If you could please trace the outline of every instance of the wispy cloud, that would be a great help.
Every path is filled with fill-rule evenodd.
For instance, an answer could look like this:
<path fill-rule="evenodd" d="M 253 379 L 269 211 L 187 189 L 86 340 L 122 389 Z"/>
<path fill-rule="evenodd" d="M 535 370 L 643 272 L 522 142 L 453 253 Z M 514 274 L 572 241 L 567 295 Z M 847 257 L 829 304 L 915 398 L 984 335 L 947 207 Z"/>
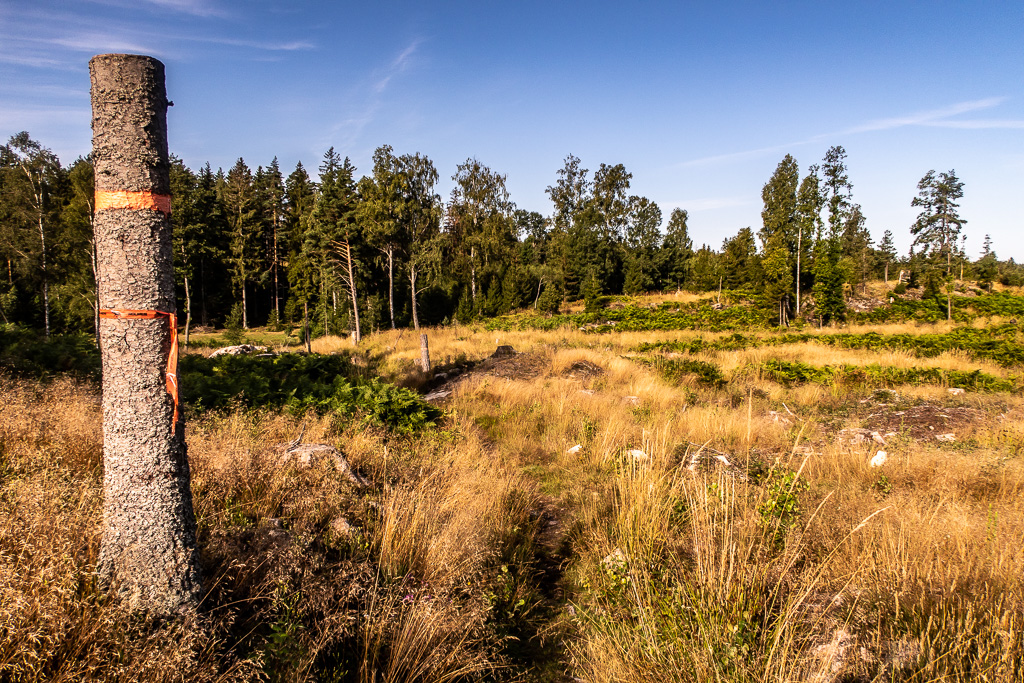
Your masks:
<path fill-rule="evenodd" d="M 385 66 L 375 70 L 371 74 L 367 93 L 362 107 L 353 107 L 349 116 L 336 122 L 330 129 L 324 144 L 336 144 L 345 149 L 353 147 L 364 129 L 374 121 L 377 113 L 381 109 L 381 97 L 396 77 L 407 71 L 413 62 L 413 58 L 422 43 L 422 39 L 416 38 Z"/>
<path fill-rule="evenodd" d="M 82 52 L 117 52 L 151 54 L 159 56 L 165 52 L 151 45 L 124 39 L 124 37 L 107 34 L 93 33 L 71 38 L 58 38 L 46 39 L 44 42 Z"/>
<path fill-rule="evenodd" d="M 841 136 L 883 131 L 913 126 L 936 127 L 967 129 L 1017 129 L 1024 128 L 1024 121 L 1000 119 L 961 119 L 951 118 L 967 113 L 993 108 L 1003 103 L 1007 99 L 1003 97 L 994 97 L 957 103 L 941 108 L 908 114 L 903 116 L 876 119 L 838 131 L 820 134 L 798 141 L 694 159 L 677 164 L 678 167 L 702 166 L 753 158 L 792 149 L 799 146 L 816 143 Z"/>
<path fill-rule="evenodd" d="M 307 41 L 264 41 L 235 39 L 223 37 L 205 37 L 188 35 L 179 37 L 180 40 L 184 40 L 237 47 L 243 47 L 271 51 L 291 51 L 313 49 L 316 45 Z"/>
<path fill-rule="evenodd" d="M 1002 119 L 1004 120 L 994 119 L 992 120 L 970 120 L 938 121 L 921 124 L 932 127 L 937 127 L 967 129 L 1024 129 L 1024 120 Z"/>
<path fill-rule="evenodd" d="M 388 86 L 392 79 L 406 70 L 419 46 L 421 41 L 417 38 L 399 54 L 391 63 L 382 76 L 378 77 L 373 86 L 374 92 L 379 93 L 383 92 Z"/>
<path fill-rule="evenodd" d="M 90 0 L 95 3 L 110 6 L 136 9 L 140 3 L 199 17 L 228 17 L 228 12 L 216 3 L 208 0 Z"/>
<path fill-rule="evenodd" d="M 951 117 L 974 111 L 992 108 L 1004 102 L 1006 98 L 998 97 L 958 103 L 942 108 L 914 113 L 905 116 L 874 120 L 866 123 L 849 128 L 833 135 L 839 135 L 888 130 L 910 126 L 925 125 L 941 125 Z M 823 136 L 815 136 L 814 141 L 820 140 Z"/>

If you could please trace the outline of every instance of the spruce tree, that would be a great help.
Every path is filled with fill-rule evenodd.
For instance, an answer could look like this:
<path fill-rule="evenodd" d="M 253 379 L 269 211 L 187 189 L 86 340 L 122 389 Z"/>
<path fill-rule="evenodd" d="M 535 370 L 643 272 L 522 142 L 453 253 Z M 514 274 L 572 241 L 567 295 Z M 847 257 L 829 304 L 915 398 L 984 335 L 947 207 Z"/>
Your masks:
<path fill-rule="evenodd" d="M 679 289 L 688 283 L 693 255 L 693 243 L 688 234 L 688 212 L 680 208 L 674 208 L 668 221 L 660 255 L 662 281 L 666 287 L 671 285 Z"/>
<path fill-rule="evenodd" d="M 775 310 L 788 309 L 790 288 L 793 283 L 799 251 L 802 247 L 802 237 L 797 213 L 799 172 L 796 160 L 788 153 L 779 164 L 770 179 L 762 188 L 762 227 L 759 234 L 764 250 L 764 270 L 767 302 Z M 788 310 L 779 313 L 780 325 L 788 318 Z"/>
<path fill-rule="evenodd" d="M 845 320 L 846 308 L 843 291 L 843 285 L 846 279 L 840 265 L 842 254 L 842 235 L 849 216 L 851 190 L 845 162 L 846 153 L 842 146 L 834 146 L 827 151 L 822 166 L 824 198 L 828 211 L 827 231 L 817 240 L 815 253 L 814 284 L 815 302 L 820 322 L 825 325 Z"/>
<path fill-rule="evenodd" d="M 889 265 L 895 261 L 896 257 L 896 251 L 891 230 L 886 229 L 883 235 L 883 239 L 879 244 L 878 251 L 879 257 L 882 262 L 884 269 L 884 281 L 888 284 Z"/>
<path fill-rule="evenodd" d="M 251 282 L 260 270 L 262 251 L 263 228 L 255 191 L 253 184 L 253 176 L 244 159 L 240 158 L 228 173 L 222 189 L 222 198 L 227 211 L 227 220 L 230 237 L 230 250 L 228 259 L 234 292 L 241 297 L 244 330 L 249 328 L 249 310 L 247 293 Z"/>
<path fill-rule="evenodd" d="M 626 267 L 624 291 L 629 294 L 638 294 L 653 290 L 657 285 L 657 256 L 661 241 L 660 225 L 662 220 L 662 211 L 656 204 L 647 198 L 633 196 L 629 200 L 630 210 L 625 236 L 626 258 Z"/>

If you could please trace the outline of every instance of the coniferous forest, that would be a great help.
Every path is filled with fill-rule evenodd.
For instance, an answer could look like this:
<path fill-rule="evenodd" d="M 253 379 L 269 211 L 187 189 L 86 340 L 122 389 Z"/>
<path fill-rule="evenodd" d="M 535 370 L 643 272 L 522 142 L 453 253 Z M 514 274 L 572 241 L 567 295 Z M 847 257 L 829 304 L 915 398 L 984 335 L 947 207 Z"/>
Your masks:
<path fill-rule="evenodd" d="M 420 153 L 400 153 L 384 144 L 374 152 L 372 168 L 360 170 L 331 147 L 315 168 L 282 169 L 276 159 L 253 168 L 242 157 L 229 169 L 191 168 L 172 156 L 174 244 L 179 316 L 186 329 L 232 326 L 300 329 L 311 336 L 360 335 L 379 330 L 473 321 L 524 309 L 556 314 L 567 301 L 658 291 L 726 291 L 745 299 L 783 325 L 798 317 L 821 325 L 844 321 L 847 300 L 871 279 L 902 280 L 943 304 L 954 277 L 1014 285 L 1024 284 L 1024 270 L 1011 259 L 1000 262 L 987 235 L 981 258 L 970 259 L 965 250 L 969 221 L 958 212 L 965 184 L 954 171 L 925 173 L 909 202 L 922 211 L 909 230 L 914 240 L 909 253 L 897 254 L 891 229 L 874 236 L 857 200 L 845 150 L 838 146 L 804 169 L 787 154 L 763 187 L 762 226 L 744 227 L 718 244 L 695 246 L 688 232 L 688 211 L 677 207 L 669 216 L 631 184 L 632 174 L 621 164 L 600 163 L 593 172 L 571 153 L 545 190 L 554 207 L 550 216 L 517 208 L 501 172 L 472 157 L 453 170 L 454 189 L 446 199 L 436 192 L 442 171 Z M 4 269 L 0 290 L 2 321 L 51 333 L 92 332 L 97 323 L 92 232 L 93 178 L 88 157 L 65 164 L 41 142 L 22 131 L 0 148 L 0 254 Z"/>

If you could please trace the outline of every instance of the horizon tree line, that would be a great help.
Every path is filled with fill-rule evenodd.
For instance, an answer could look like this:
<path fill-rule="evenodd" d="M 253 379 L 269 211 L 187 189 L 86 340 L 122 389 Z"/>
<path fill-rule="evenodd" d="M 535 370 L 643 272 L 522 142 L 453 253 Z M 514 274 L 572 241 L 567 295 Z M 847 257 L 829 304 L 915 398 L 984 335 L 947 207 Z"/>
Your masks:
<path fill-rule="evenodd" d="M 315 180 L 300 161 L 286 177 L 276 159 L 254 170 L 241 158 L 226 172 L 206 164 L 196 172 L 172 156 L 171 173 L 175 268 L 180 313 L 187 339 L 192 326 L 302 325 L 305 339 L 325 334 L 352 334 L 357 342 L 366 331 L 470 321 L 524 308 L 556 313 L 566 301 L 668 290 L 733 290 L 775 312 L 780 325 L 811 312 L 821 325 L 843 321 L 848 297 L 874 278 L 889 280 L 894 268 L 909 271 L 950 308 L 955 276 L 973 275 L 980 283 L 1024 284 L 1024 270 L 1011 260 L 999 262 L 986 235 L 982 257 L 968 260 L 959 206 L 964 184 L 953 171 L 925 174 L 911 203 L 922 211 L 910 230 L 914 242 L 907 256 L 897 255 L 890 229 L 876 246 L 853 194 L 844 148 L 835 146 L 801 175 L 797 160 L 787 153 L 762 188 L 762 225 L 725 238 L 718 250 L 707 244 L 694 249 L 685 208 L 674 208 L 666 221 L 658 204 L 631 191 L 632 174 L 621 164 L 600 164 L 593 173 L 570 153 L 546 190 L 554 208 L 549 216 L 515 207 L 504 175 L 472 157 L 457 166 L 447 202 L 436 192 L 440 174 L 430 159 L 419 153 L 398 154 L 386 144 L 374 152 L 372 169 L 360 178 L 350 160 L 331 148 L 322 156 Z M 0 148 L 0 256 L 5 272 L 0 280 L 0 321 L 60 332 L 97 329 L 92 164 L 85 156 L 65 167 L 49 149 L 22 131 Z"/>

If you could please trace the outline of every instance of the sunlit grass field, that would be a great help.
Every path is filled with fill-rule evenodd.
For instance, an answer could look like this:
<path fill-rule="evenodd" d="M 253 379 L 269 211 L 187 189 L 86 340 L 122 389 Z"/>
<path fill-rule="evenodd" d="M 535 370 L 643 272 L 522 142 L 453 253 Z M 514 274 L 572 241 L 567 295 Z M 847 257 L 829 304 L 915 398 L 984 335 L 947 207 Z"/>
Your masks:
<path fill-rule="evenodd" d="M 126 612 L 115 597 L 100 593 L 93 576 L 101 524 L 101 439 L 98 389 L 87 382 L 0 380 L 0 680 L 561 681 L 1018 681 L 1024 679 L 1024 400 L 1019 390 L 961 390 L 935 383 L 778 382 L 761 369 L 771 358 L 814 366 L 872 366 L 977 372 L 1015 383 L 1022 369 L 954 350 L 924 358 L 905 350 L 850 349 L 811 343 L 688 352 L 638 351 L 645 343 L 723 339 L 731 333 L 659 331 L 589 334 L 578 329 L 493 331 L 474 325 L 428 329 L 433 371 L 419 369 L 420 339 L 412 330 L 368 334 L 357 347 L 348 337 L 314 339 L 313 352 L 349 356 L 355 369 L 419 391 L 443 391 L 441 424 L 408 437 L 358 419 L 256 408 L 189 414 L 188 443 L 207 594 L 194 616 L 160 624 Z M 273 448 L 300 435 L 305 442 L 333 444 L 372 484 L 359 490 L 327 461 L 301 469 Z M 946 322 L 847 327 L 842 332 L 919 335 L 950 332 Z M 713 383 L 692 372 L 659 372 L 658 359 L 699 360 L 718 369 L 722 379 Z M 487 360 L 499 345 L 512 345 L 517 355 Z M 1000 320 L 967 323 L 982 329 Z"/>

